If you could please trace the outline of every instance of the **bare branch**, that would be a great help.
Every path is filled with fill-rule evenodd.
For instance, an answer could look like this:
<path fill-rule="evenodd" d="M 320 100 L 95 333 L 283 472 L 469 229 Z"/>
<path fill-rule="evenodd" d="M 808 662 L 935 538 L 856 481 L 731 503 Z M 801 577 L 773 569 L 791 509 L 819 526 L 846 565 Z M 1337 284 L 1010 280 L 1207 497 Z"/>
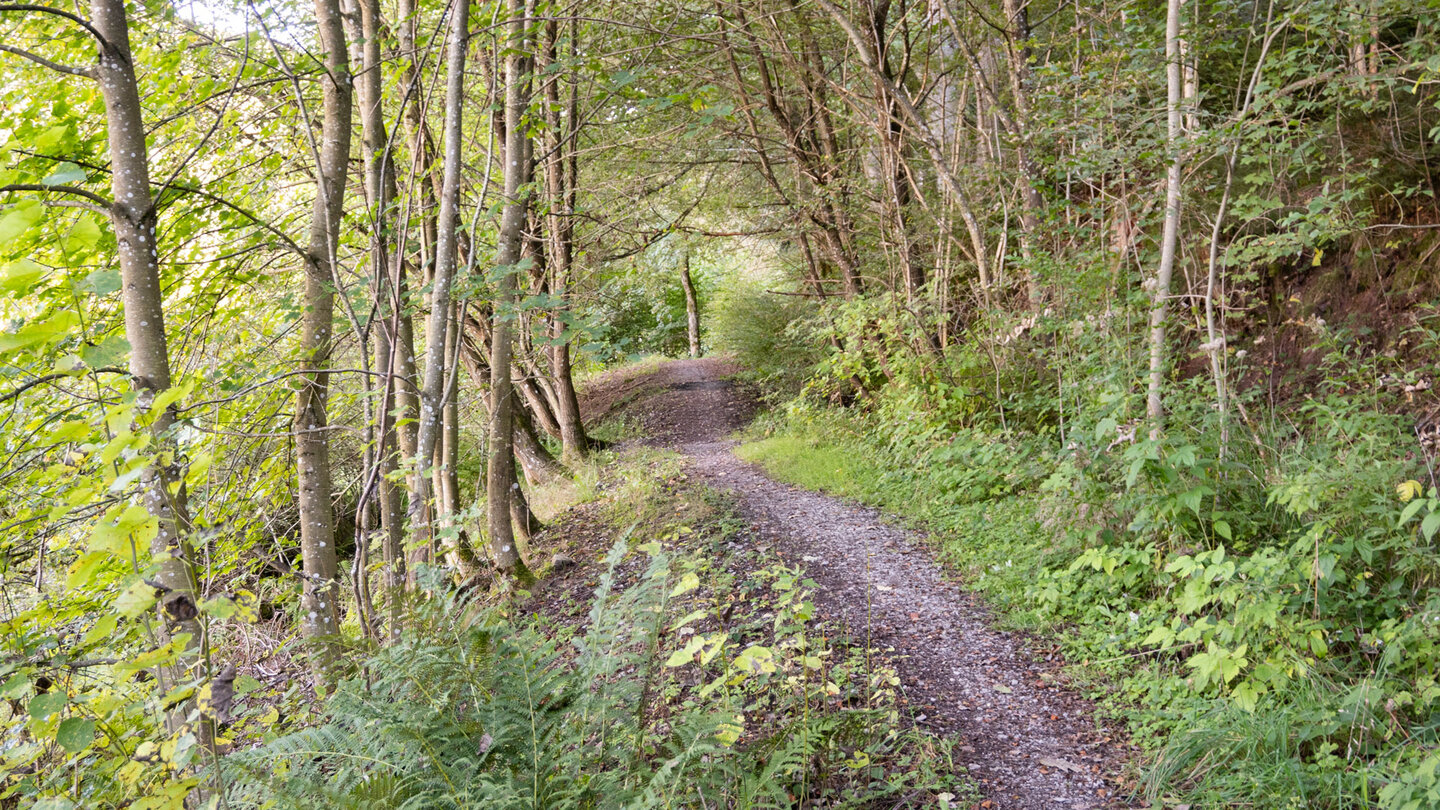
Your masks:
<path fill-rule="evenodd" d="M 65 185 L 29 184 L 9 184 L 0 187 L 0 193 L 18 191 L 43 192 L 58 192 L 83 197 L 103 208 L 104 213 L 108 216 L 113 203 L 103 196 L 78 187 Z"/>
<path fill-rule="evenodd" d="M 106 50 L 110 50 L 110 44 L 91 23 L 78 15 L 63 9 L 37 4 L 0 4 L 0 13 L 8 11 L 33 11 L 63 17 L 85 28 Z"/>
<path fill-rule="evenodd" d="M 16 47 L 0 44 L 0 52 L 11 53 L 41 65 L 51 70 L 71 75 L 89 78 L 94 78 L 93 72 L 88 69 L 79 68 L 55 62 L 32 52 Z"/>

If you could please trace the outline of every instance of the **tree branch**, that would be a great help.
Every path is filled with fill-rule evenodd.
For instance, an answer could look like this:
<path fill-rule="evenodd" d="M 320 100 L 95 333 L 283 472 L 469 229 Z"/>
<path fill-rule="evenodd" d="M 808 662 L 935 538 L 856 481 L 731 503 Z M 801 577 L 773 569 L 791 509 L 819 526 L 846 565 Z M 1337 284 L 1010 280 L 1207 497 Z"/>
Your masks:
<path fill-rule="evenodd" d="M 93 72 L 88 69 L 78 68 L 52 61 L 32 52 L 16 47 L 0 44 L 0 52 L 10 53 L 32 61 L 54 71 L 87 78 L 94 78 Z"/>
<path fill-rule="evenodd" d="M 58 192 L 83 197 L 101 207 L 101 212 L 108 216 L 113 203 L 103 196 L 78 187 L 65 185 L 29 184 L 9 184 L 0 187 L 0 193 L 19 191 L 43 192 Z"/>
<path fill-rule="evenodd" d="M 85 28 L 106 50 L 110 50 L 110 44 L 91 23 L 78 15 L 63 9 L 37 4 L 0 4 L 0 12 L 13 11 L 32 11 L 51 14 L 65 18 Z"/>
<path fill-rule="evenodd" d="M 74 377 L 72 372 L 57 372 L 38 377 L 16 387 L 0 396 L 0 403 L 7 402 L 16 398 L 31 388 L 60 379 Z M 90 370 L 94 374 L 104 373 L 123 374 L 129 373 L 124 369 L 113 367 L 104 367 Z"/>

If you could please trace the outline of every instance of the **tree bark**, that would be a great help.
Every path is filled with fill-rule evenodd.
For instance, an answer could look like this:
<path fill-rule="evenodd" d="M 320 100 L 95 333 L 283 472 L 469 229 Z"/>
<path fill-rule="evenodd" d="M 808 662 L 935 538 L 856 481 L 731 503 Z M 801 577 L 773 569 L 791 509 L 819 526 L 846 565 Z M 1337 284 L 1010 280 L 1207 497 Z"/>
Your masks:
<path fill-rule="evenodd" d="M 526 152 L 528 136 L 523 117 L 527 107 L 525 37 L 526 21 L 520 0 L 507 0 L 508 32 L 505 80 L 504 206 L 498 236 L 496 263 L 500 273 L 496 298 L 490 362 L 492 401 L 489 435 L 490 452 L 487 468 L 487 523 L 491 556 L 501 574 L 523 582 L 531 576 L 516 546 L 511 513 L 511 496 L 517 487 L 513 454 L 514 395 L 511 380 L 512 350 L 512 322 L 517 301 L 517 267 L 521 255 L 523 231 L 527 217 L 528 201 L 522 187 L 528 184 Z"/>
<path fill-rule="evenodd" d="M 578 91 L 572 80 L 565 104 L 566 113 L 563 123 L 560 114 L 562 108 L 559 91 L 560 75 L 553 73 L 544 86 L 548 140 L 546 144 L 545 183 L 549 200 L 547 229 L 551 295 L 561 301 L 560 311 L 552 314 L 549 326 L 551 345 L 547 351 L 555 400 L 555 417 L 565 463 L 572 465 L 581 462 L 590 450 L 591 442 L 584 428 L 574 382 L 570 349 L 562 313 L 569 310 L 567 295 L 573 264 L 574 207 L 578 180 L 578 164 L 574 139 L 578 125 Z M 558 21 L 552 19 L 545 26 L 544 56 L 549 65 L 555 62 L 558 46 Z M 577 27 L 573 20 L 569 31 L 572 56 L 576 48 Z"/>
<path fill-rule="evenodd" d="M 684 294 L 687 314 L 687 331 L 690 358 L 698 358 L 701 354 L 698 303 L 690 271 L 690 256 L 688 252 L 684 255 L 681 267 L 680 278 Z"/>
<path fill-rule="evenodd" d="M 443 182 L 437 226 L 436 262 L 433 274 L 416 446 L 415 465 L 410 488 L 410 521 L 418 543 L 429 546 L 434 544 L 433 508 L 430 476 L 441 431 L 447 378 L 446 332 L 451 312 L 451 288 L 457 264 L 457 235 L 459 190 L 462 166 L 462 123 L 464 99 L 464 72 L 468 53 L 470 0 L 459 0 L 452 9 L 450 40 L 446 63 L 447 75 L 443 148 Z"/>
<path fill-rule="evenodd" d="M 131 56 L 124 0 L 91 0 L 91 23 L 103 39 L 95 72 L 105 106 L 113 199 L 109 217 L 117 242 L 122 285 L 126 337 L 130 343 L 129 372 L 141 405 L 148 406 L 156 396 L 172 387 L 156 239 L 157 212 L 151 195 L 145 125 Z M 154 416 L 149 428 L 155 437 L 155 462 L 147 467 L 140 480 L 144 508 L 158 520 L 158 529 L 149 549 L 157 567 L 156 581 L 169 590 L 162 598 L 156 627 L 162 644 L 188 634 L 185 651 L 175 663 L 157 670 L 162 693 L 193 676 L 188 671 L 198 665 L 205 640 L 202 626 L 192 611 L 183 609 L 183 601 L 198 605 L 196 575 L 188 536 L 192 530 L 181 469 L 174 462 L 173 441 L 168 434 L 176 418 L 173 404 Z M 167 727 L 173 732 L 179 731 L 193 703 L 189 701 L 167 712 Z M 201 735 L 208 739 L 208 724 L 204 724 Z"/>
<path fill-rule="evenodd" d="M 1175 262 L 1181 206 L 1180 188 L 1183 159 L 1181 152 L 1183 76 L 1180 50 L 1182 13 L 1184 0 L 1168 0 L 1166 34 L 1167 86 L 1167 148 L 1171 154 L 1167 172 L 1166 197 L 1160 263 L 1153 281 L 1149 344 L 1149 383 L 1147 397 L 1147 415 L 1151 424 L 1151 438 L 1157 438 L 1164 432 L 1164 416 L 1162 396 L 1165 368 L 1168 301 Z"/>
<path fill-rule="evenodd" d="M 383 107 L 383 75 L 381 69 L 381 18 L 378 0 L 359 0 L 362 67 L 358 84 L 365 164 L 365 187 L 371 212 L 370 275 L 375 306 L 374 369 L 384 375 L 380 390 L 380 406 L 376 414 L 375 478 L 382 547 L 382 583 L 389 617 L 389 632 L 392 642 L 398 640 L 402 624 L 402 593 L 405 564 L 403 549 L 405 519 L 402 488 L 392 479 L 398 467 L 396 426 L 391 414 L 397 401 L 398 387 L 394 372 L 396 348 L 400 342 L 398 324 L 403 305 L 393 282 L 391 265 L 395 229 L 393 205 L 397 195 L 395 172 Z"/>
<path fill-rule="evenodd" d="M 315 0 L 314 9 L 325 73 L 321 78 L 323 112 L 321 140 L 317 147 L 317 185 L 305 265 L 304 296 L 306 307 L 301 330 L 301 362 L 314 372 L 303 375 L 298 389 L 294 425 L 297 462 L 303 577 L 301 604 L 301 629 L 306 638 L 317 639 L 337 633 L 339 624 L 338 599 L 339 594 L 326 402 L 328 391 L 328 368 L 333 345 L 334 273 L 350 150 L 352 103 L 352 86 L 340 8 L 337 0 Z M 327 649 L 314 658 L 317 677 L 324 677 L 331 654 Z"/>

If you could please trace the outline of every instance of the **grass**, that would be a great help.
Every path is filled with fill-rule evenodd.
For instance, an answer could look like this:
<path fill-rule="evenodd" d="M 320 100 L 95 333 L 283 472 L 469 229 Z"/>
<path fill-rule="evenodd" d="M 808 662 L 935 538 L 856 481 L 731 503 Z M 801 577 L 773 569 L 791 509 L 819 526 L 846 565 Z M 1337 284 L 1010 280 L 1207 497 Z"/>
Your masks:
<path fill-rule="evenodd" d="M 1023 610 L 1025 589 L 1033 581 L 1027 572 L 1049 555 L 1054 544 L 1043 540 L 1044 527 L 1036 520 L 1033 500 L 1008 490 L 974 499 L 958 499 L 946 478 L 933 474 L 937 460 L 903 463 L 899 455 L 836 422 L 823 422 L 818 425 L 786 425 L 770 435 L 745 441 L 735 452 L 741 459 L 758 464 L 781 481 L 851 499 L 882 509 L 927 532 L 939 559 L 963 575 L 969 586 L 984 593 L 994 605 L 1018 609 L 1005 616 L 1007 625 L 1032 627 L 1035 619 Z"/>

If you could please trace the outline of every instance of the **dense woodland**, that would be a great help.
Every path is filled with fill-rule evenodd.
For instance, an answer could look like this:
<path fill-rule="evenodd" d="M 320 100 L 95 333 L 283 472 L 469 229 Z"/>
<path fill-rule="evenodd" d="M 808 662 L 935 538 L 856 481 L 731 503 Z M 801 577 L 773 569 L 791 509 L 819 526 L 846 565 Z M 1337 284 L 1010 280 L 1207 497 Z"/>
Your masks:
<path fill-rule="evenodd" d="M 1440 808 L 1439 396 L 1440 5 L 1433 0 L 368 0 L 140 1 L 0 2 L 0 429 L 6 458 L 0 472 L 0 808 L 972 806 L 951 743 L 910 726 L 893 677 L 860 649 L 827 646 L 802 572 L 757 555 L 725 564 L 726 506 L 712 494 L 670 487 L 685 476 L 675 457 L 634 447 L 634 422 L 585 418 L 582 396 L 596 375 L 653 356 L 731 356 L 768 406 L 736 451 L 780 478 L 873 503 L 928 529 L 933 551 L 1009 625 L 1050 640 L 1134 748 L 1125 791 L 1153 807 Z M 546 539 L 581 506 L 612 546 L 573 622 L 547 618 L 530 600 L 568 560 Z M 762 601 L 743 624 L 726 604 L 748 582 Z"/>

